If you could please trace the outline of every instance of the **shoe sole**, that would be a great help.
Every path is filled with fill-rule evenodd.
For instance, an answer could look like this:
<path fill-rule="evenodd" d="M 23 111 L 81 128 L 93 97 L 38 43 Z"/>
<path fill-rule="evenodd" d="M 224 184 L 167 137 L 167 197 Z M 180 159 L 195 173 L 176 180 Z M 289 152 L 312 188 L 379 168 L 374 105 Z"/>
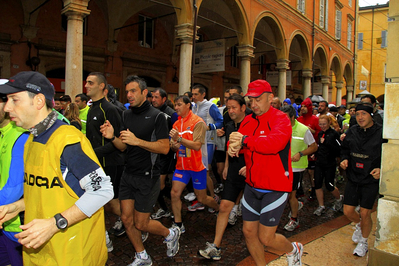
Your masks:
<path fill-rule="evenodd" d="M 300 226 L 299 225 L 297 226 L 293 229 L 291 230 L 292 229 L 288 229 L 284 227 L 285 230 L 291 232 L 299 228 Z"/>
<path fill-rule="evenodd" d="M 172 257 L 173 257 L 178 253 L 179 249 L 179 241 L 181 236 L 181 232 L 179 228 L 178 232 L 179 234 L 177 241 L 177 249 L 175 253 L 170 255 L 166 255 L 171 258 Z"/>
<path fill-rule="evenodd" d="M 187 210 L 193 212 L 203 210 L 206 208 L 204 207 L 199 207 L 201 208 L 189 209 Z"/>
<path fill-rule="evenodd" d="M 125 229 L 123 232 L 119 232 L 119 233 L 114 232 L 114 234 L 115 236 L 119 237 L 125 234 L 126 233 Z"/>
<path fill-rule="evenodd" d="M 198 253 L 203 257 L 207 259 L 217 261 L 221 260 L 221 257 L 217 258 L 219 257 L 211 257 L 204 254 L 202 254 L 202 250 L 198 250 L 200 251 Z"/>

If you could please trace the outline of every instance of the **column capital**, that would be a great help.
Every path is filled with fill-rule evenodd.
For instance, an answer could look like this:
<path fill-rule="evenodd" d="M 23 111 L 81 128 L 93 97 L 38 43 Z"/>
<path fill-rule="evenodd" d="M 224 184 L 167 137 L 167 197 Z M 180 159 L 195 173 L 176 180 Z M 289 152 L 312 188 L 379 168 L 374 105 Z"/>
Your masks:
<path fill-rule="evenodd" d="M 322 84 L 329 84 L 330 82 L 330 77 L 328 76 L 322 76 L 321 79 Z"/>
<path fill-rule="evenodd" d="M 39 28 L 29 25 L 20 25 L 21 28 L 23 33 L 23 36 L 30 40 L 31 39 L 36 38 L 37 32 Z"/>
<path fill-rule="evenodd" d="M 185 24 L 176 25 L 175 27 L 176 33 L 176 39 L 180 40 L 182 44 L 183 43 L 188 44 L 192 44 L 193 38 L 193 25 L 189 23 L 185 23 Z M 197 27 L 197 32 L 200 27 L 198 25 Z M 198 38 L 198 36 L 196 36 L 196 41 Z"/>
<path fill-rule="evenodd" d="M 336 86 L 334 86 L 338 89 L 342 89 L 343 87 L 343 82 L 342 81 L 340 82 L 336 82 Z"/>
<path fill-rule="evenodd" d="M 307 78 L 311 78 L 312 76 L 312 70 L 310 69 L 303 69 L 302 72 L 302 77 Z"/>
<path fill-rule="evenodd" d="M 287 59 L 280 59 L 276 61 L 277 66 L 275 67 L 280 71 L 284 71 L 282 70 L 287 71 L 285 70 L 289 69 L 289 62 L 291 62 Z"/>
<path fill-rule="evenodd" d="M 348 92 L 353 92 L 353 86 L 346 86 L 347 93 Z"/>
<path fill-rule="evenodd" d="M 82 19 L 88 15 L 89 15 L 91 11 L 87 9 L 89 0 L 63 0 L 64 4 L 64 8 L 61 10 L 61 14 L 65 14 L 68 18 L 68 19 L 72 18 L 73 19 Z"/>
<path fill-rule="evenodd" d="M 238 51 L 238 56 L 242 58 L 243 59 L 249 59 L 254 58 L 254 54 L 253 53 L 255 49 L 255 47 L 251 45 L 242 45 L 237 47 Z"/>

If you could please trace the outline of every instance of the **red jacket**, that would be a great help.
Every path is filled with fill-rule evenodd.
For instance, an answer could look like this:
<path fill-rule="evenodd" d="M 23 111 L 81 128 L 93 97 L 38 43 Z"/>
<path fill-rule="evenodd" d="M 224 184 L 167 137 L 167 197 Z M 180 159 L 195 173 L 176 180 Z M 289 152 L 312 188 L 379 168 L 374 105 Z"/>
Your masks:
<path fill-rule="evenodd" d="M 320 126 L 319 125 L 319 120 L 317 116 L 313 115 L 312 110 L 313 112 L 312 105 L 312 101 L 308 98 L 306 98 L 302 103 L 302 105 L 304 105 L 307 107 L 308 111 L 308 113 L 302 115 L 297 118 L 297 121 L 311 128 L 316 131 L 314 134 L 312 134 L 315 140 L 317 141 L 318 135 L 321 130 Z"/>
<path fill-rule="evenodd" d="M 244 154 L 246 166 L 246 182 L 251 186 L 255 188 L 275 191 L 292 192 L 293 177 L 292 176 L 290 143 L 291 139 L 292 131 L 291 123 L 286 114 L 272 107 L 266 113 L 260 116 L 254 114 L 246 116 L 238 130 L 241 134 L 249 136 L 244 140 Z"/>

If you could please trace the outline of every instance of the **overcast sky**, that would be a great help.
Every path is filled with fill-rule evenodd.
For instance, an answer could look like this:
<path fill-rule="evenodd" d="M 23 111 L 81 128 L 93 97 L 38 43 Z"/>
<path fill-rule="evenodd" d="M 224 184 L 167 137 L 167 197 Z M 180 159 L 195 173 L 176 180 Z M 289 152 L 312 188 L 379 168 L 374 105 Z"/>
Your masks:
<path fill-rule="evenodd" d="M 359 0 L 359 6 L 361 7 L 366 6 L 370 6 L 380 4 L 385 4 L 389 1 L 387 0 Z"/>

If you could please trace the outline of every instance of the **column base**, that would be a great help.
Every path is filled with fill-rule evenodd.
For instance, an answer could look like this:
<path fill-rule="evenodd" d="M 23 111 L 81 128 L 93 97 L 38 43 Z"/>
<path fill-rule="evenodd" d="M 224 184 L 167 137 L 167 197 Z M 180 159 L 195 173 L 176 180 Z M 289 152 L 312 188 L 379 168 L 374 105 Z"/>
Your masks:
<path fill-rule="evenodd" d="M 399 256 L 391 253 L 388 253 L 384 251 L 373 248 L 370 248 L 369 251 L 368 265 L 371 266 L 381 266 L 379 265 L 390 266 L 399 265 Z"/>

